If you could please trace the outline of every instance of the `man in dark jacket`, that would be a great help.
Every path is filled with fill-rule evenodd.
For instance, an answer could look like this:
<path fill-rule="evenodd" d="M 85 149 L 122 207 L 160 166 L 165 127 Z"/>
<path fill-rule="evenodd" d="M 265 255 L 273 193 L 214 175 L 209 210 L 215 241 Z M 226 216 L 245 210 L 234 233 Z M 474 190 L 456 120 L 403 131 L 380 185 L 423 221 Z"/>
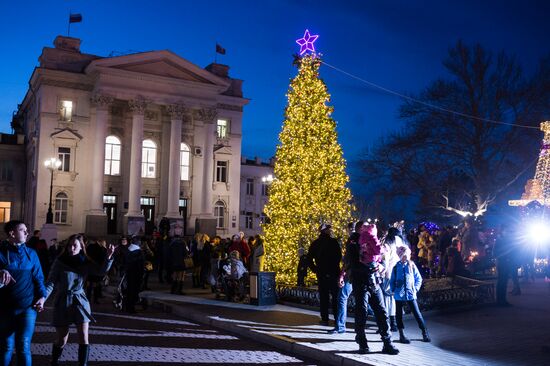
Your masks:
<path fill-rule="evenodd" d="M 382 290 L 379 283 L 379 277 L 377 274 L 382 268 L 378 262 L 368 266 L 364 264 L 360 261 L 360 244 L 351 243 L 346 249 L 346 257 L 351 269 L 351 276 L 353 289 L 353 293 L 355 298 L 355 330 L 356 334 L 355 339 L 359 346 L 359 353 L 364 354 L 369 352 L 365 331 L 367 316 L 367 306 L 370 305 L 373 310 L 383 344 L 382 353 L 393 355 L 400 353 L 393 345 L 389 331 L 389 318 L 388 313 L 384 305 L 384 300 Z"/>
<path fill-rule="evenodd" d="M 502 306 L 510 306 L 506 298 L 506 293 L 508 281 L 512 274 L 513 270 L 517 271 L 517 269 L 514 265 L 514 257 L 518 254 L 514 247 L 514 239 L 510 232 L 510 227 L 503 225 L 501 228 L 501 232 L 495 243 L 493 250 L 493 253 L 497 263 L 497 274 L 496 295 L 497 305 Z"/>
<path fill-rule="evenodd" d="M 320 233 L 319 237 L 311 244 L 308 255 L 311 269 L 317 274 L 320 302 L 320 306 L 321 324 L 328 325 L 329 318 L 328 314 L 329 302 L 329 293 L 332 297 L 331 302 L 333 316 L 336 322 L 337 310 L 338 284 L 340 269 L 340 263 L 342 256 L 341 248 L 337 240 L 331 236 L 331 226 L 327 224 L 322 224 L 319 229 Z"/>

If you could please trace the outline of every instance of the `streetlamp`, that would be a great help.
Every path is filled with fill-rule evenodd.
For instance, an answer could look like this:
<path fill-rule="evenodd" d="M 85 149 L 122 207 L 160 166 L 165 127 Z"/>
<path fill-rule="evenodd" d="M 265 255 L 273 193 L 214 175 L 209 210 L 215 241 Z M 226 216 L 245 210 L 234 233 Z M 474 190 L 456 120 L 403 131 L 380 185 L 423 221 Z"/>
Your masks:
<path fill-rule="evenodd" d="M 272 174 L 268 174 L 270 175 L 264 176 L 262 178 L 262 182 L 270 184 L 274 179 L 273 175 Z"/>
<path fill-rule="evenodd" d="M 56 170 L 60 167 L 62 163 L 59 159 L 53 157 L 48 159 L 44 162 L 45 167 L 49 170 L 50 170 L 51 176 L 50 189 L 49 202 L 49 206 L 46 218 L 46 224 L 53 224 L 52 198 L 53 182 L 53 174 L 54 170 Z"/>

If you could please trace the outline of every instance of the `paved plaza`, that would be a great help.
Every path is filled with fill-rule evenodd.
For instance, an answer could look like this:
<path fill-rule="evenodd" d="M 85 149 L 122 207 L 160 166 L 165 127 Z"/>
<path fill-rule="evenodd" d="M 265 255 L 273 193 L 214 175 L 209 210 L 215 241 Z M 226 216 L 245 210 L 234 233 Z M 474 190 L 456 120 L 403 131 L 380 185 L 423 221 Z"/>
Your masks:
<path fill-rule="evenodd" d="M 514 306 L 504 308 L 492 306 L 452 309 L 426 312 L 425 316 L 432 338 L 432 343 L 421 343 L 421 335 L 411 315 L 405 316 L 405 325 L 412 343 L 408 345 L 395 343 L 401 352 L 397 357 L 381 354 L 382 343 L 371 321 L 367 330 L 371 353 L 366 355 L 357 354 L 351 317 L 346 334 L 327 335 L 328 327 L 319 325 L 317 311 L 282 305 L 258 306 L 216 300 L 209 291 L 189 290 L 187 296 L 169 294 L 164 285 L 152 284 L 154 290 L 142 293 L 151 305 L 147 311 L 138 308 L 138 314 L 130 315 L 114 311 L 106 298 L 104 304 L 94 307 L 97 323 L 92 326 L 90 333 L 92 348 L 90 360 L 92 365 L 146 365 L 189 364 L 212 365 L 218 364 L 369 365 L 402 366 L 407 365 L 446 366 L 517 366 L 521 365 L 540 366 L 547 365 L 550 358 L 550 333 L 547 328 L 550 323 L 550 291 L 540 278 L 537 283 L 523 284 L 522 295 L 508 298 Z M 33 344 L 33 353 L 36 365 L 47 365 L 54 330 L 48 323 L 48 310 L 39 319 Z M 72 342 L 61 359 L 69 365 L 76 365 L 77 346 Z"/>

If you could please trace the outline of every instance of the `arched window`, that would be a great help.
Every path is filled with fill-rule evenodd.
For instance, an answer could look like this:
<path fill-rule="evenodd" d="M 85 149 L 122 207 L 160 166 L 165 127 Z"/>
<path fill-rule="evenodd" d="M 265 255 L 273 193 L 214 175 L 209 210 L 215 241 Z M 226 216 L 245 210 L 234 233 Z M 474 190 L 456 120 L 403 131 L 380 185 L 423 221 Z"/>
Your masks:
<path fill-rule="evenodd" d="M 143 140 L 142 149 L 142 177 L 147 178 L 156 178 L 156 153 L 157 147 L 155 143 L 149 139 Z"/>
<path fill-rule="evenodd" d="M 121 142 L 117 137 L 113 136 L 109 136 L 106 138 L 105 151 L 105 162 L 104 175 L 120 175 L 121 146 Z"/>
<path fill-rule="evenodd" d="M 189 180 L 190 166 L 190 151 L 189 146 L 184 143 L 181 143 L 180 152 L 180 168 L 181 180 L 185 181 Z"/>
<path fill-rule="evenodd" d="M 223 229 L 225 226 L 225 205 L 223 201 L 217 201 L 215 204 L 214 210 L 214 214 L 216 221 L 216 228 L 219 229 Z"/>
<path fill-rule="evenodd" d="M 55 198 L 54 217 L 54 223 L 58 223 L 63 224 L 67 223 L 68 209 L 68 197 L 66 193 L 62 192 L 56 194 Z"/>

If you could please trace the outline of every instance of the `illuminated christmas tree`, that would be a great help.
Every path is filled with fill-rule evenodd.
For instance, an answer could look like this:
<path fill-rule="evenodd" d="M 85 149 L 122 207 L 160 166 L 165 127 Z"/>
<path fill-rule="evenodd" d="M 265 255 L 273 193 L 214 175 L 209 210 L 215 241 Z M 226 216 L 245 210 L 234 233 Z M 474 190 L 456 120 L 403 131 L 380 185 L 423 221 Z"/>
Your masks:
<path fill-rule="evenodd" d="M 525 187 L 525 191 L 520 200 L 513 200 L 509 201 L 509 206 L 525 206 L 534 201 L 538 202 L 542 205 L 550 205 L 550 121 L 546 121 L 541 123 L 540 129 L 544 132 L 544 135 L 541 149 L 538 160 L 534 179 L 529 179 Z"/>
<path fill-rule="evenodd" d="M 297 59 L 299 73 L 292 81 L 287 95 L 288 99 L 282 131 L 279 136 L 280 143 L 277 147 L 274 171 L 275 177 L 270 188 L 269 201 L 264 210 L 270 220 L 264 226 L 266 249 L 266 269 L 276 272 L 278 283 L 295 284 L 297 279 L 298 249 L 301 247 L 307 250 L 312 241 L 319 236 L 318 228 L 321 223 L 326 222 L 331 224 L 336 238 L 345 238 L 347 225 L 351 220 L 351 193 L 347 185 L 349 179 L 346 173 L 342 149 L 337 140 L 336 123 L 330 116 L 334 108 L 327 105 L 330 99 L 326 86 L 319 76 L 320 58 L 314 52 L 311 41 L 311 53 Z M 302 40 L 314 38 L 307 32 Z M 313 278 L 310 273 L 309 280 Z"/>

